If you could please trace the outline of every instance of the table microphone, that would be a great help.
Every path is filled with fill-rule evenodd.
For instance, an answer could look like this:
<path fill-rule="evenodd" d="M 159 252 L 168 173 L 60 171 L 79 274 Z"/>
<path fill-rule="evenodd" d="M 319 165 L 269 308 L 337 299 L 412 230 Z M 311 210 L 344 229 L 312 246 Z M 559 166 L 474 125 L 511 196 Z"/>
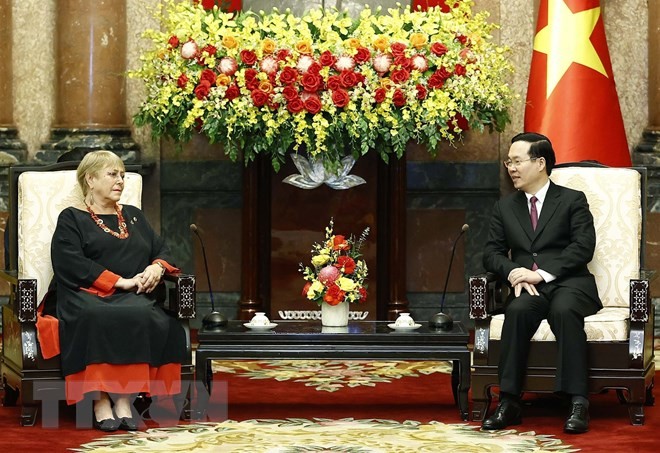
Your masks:
<path fill-rule="evenodd" d="M 456 247 L 458 241 L 461 237 L 469 228 L 469 224 L 464 224 L 461 229 L 460 233 L 457 237 L 453 244 L 452 250 L 445 283 L 442 295 L 440 311 L 432 316 L 429 321 L 429 326 L 432 327 L 443 330 L 450 330 L 453 326 L 453 321 L 451 317 L 443 312 L 447 288 L 451 270 Z"/>
<path fill-rule="evenodd" d="M 201 246 L 209 291 L 212 309 L 212 311 L 206 315 L 204 317 L 202 321 L 203 326 L 207 328 L 213 328 L 223 326 L 227 324 L 227 320 L 225 316 L 219 312 L 215 310 L 213 295 L 210 278 L 209 270 L 204 245 L 197 226 L 193 222 L 190 226 L 191 232 L 195 234 L 199 240 Z"/>

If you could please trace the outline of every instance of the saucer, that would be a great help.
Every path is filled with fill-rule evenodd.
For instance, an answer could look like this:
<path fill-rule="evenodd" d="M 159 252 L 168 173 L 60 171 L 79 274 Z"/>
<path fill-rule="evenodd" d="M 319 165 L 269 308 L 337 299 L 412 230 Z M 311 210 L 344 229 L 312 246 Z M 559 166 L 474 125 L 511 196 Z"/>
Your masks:
<path fill-rule="evenodd" d="M 253 325 L 249 323 L 244 323 L 243 325 L 248 328 L 254 330 L 268 330 L 273 328 L 278 325 L 277 324 L 271 322 L 270 324 L 266 325 Z"/>
<path fill-rule="evenodd" d="M 393 323 L 391 323 L 387 326 L 395 330 L 400 331 L 409 331 L 418 329 L 421 325 L 422 324 L 415 323 L 414 325 L 410 326 L 398 326 Z"/>

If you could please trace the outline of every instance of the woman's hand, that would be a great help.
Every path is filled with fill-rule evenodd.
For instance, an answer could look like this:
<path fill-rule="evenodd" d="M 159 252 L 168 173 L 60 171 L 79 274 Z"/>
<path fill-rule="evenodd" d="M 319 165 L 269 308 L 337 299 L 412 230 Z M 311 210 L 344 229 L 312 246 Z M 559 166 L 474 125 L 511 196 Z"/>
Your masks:
<path fill-rule="evenodd" d="M 136 291 L 137 293 L 141 292 L 142 284 L 138 278 L 136 277 L 128 279 L 120 277 L 114 286 L 119 289 L 127 291 Z"/>
<path fill-rule="evenodd" d="M 152 264 L 147 266 L 143 272 L 139 274 L 135 277 L 140 282 L 140 287 L 137 292 L 138 294 L 142 292 L 150 293 L 155 289 L 160 282 L 162 277 L 164 273 L 164 268 L 157 264 Z"/>

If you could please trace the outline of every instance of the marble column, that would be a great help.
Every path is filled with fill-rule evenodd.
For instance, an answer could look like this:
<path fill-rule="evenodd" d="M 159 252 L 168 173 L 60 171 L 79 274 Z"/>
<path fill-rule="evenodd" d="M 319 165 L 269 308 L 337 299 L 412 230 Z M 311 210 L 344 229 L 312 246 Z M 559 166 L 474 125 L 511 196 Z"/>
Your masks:
<path fill-rule="evenodd" d="M 25 160 L 27 149 L 25 144 L 18 139 L 17 130 L 14 123 L 13 108 L 13 77 L 12 54 L 12 0 L 0 0 L 0 46 L 0 101 L 0 136 L 0 169 Z"/>
<path fill-rule="evenodd" d="M 139 147 L 132 139 L 126 118 L 125 80 L 126 64 L 126 0 L 59 0 L 56 12 L 56 105 L 54 122 L 50 139 L 36 155 L 37 160 L 48 162 L 56 160 L 64 152 L 77 150 L 83 153 L 89 150 L 102 149 L 112 150 L 128 161 L 139 160 Z"/>

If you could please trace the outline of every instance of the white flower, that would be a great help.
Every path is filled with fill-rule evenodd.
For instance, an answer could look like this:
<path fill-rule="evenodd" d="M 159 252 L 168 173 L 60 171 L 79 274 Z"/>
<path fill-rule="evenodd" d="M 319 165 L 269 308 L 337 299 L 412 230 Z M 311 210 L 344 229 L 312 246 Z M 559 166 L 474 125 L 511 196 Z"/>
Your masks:
<path fill-rule="evenodd" d="M 228 76 L 232 76 L 236 72 L 238 67 L 237 63 L 235 59 L 230 57 L 225 57 L 220 60 L 218 66 L 218 70 L 222 73 Z"/>
<path fill-rule="evenodd" d="M 314 63 L 314 59 L 308 55 L 302 55 L 299 60 L 297 64 L 297 68 L 300 73 L 306 73 L 311 65 Z"/>
<path fill-rule="evenodd" d="M 197 56 L 198 52 L 198 47 L 195 41 L 190 40 L 183 44 L 181 48 L 181 54 L 182 58 L 187 59 L 191 59 Z"/>
<path fill-rule="evenodd" d="M 428 63 L 426 57 L 422 55 L 418 54 L 412 57 L 412 63 L 413 67 L 421 72 L 427 71 L 428 67 Z"/>
<path fill-rule="evenodd" d="M 271 56 L 267 56 L 261 61 L 260 66 L 261 70 L 266 73 L 269 74 L 274 74 L 278 69 L 279 68 L 277 60 L 273 57 Z"/>
<path fill-rule="evenodd" d="M 344 56 L 339 57 L 335 64 L 335 69 L 339 71 L 350 70 L 352 70 L 355 66 L 355 62 L 353 58 L 349 56 L 344 55 Z"/>
<path fill-rule="evenodd" d="M 380 73 L 384 73 L 388 71 L 392 63 L 392 60 L 390 56 L 385 54 L 380 54 L 375 57 L 373 61 L 373 65 L 375 70 Z"/>

